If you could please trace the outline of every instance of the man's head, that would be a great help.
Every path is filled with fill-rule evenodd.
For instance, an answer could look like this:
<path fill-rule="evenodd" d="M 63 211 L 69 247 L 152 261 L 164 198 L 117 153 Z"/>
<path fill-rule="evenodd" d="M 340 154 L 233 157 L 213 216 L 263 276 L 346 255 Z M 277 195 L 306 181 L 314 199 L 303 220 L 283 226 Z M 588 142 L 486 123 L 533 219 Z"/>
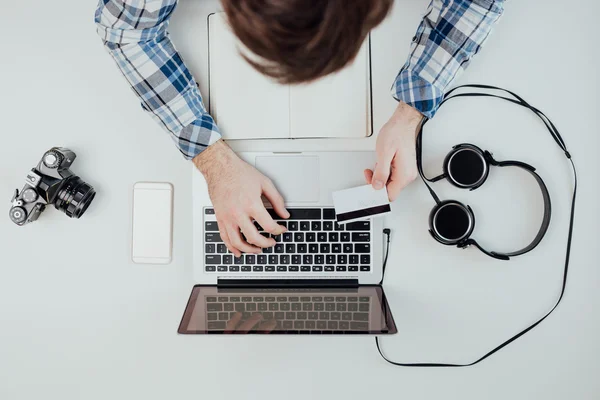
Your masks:
<path fill-rule="evenodd" d="M 246 47 L 259 58 L 246 59 L 255 68 L 262 73 L 282 83 L 298 83 L 311 81 L 340 70 L 355 58 L 368 33 L 383 20 L 391 8 L 393 0 L 221 0 L 231 26 L 235 34 Z"/>

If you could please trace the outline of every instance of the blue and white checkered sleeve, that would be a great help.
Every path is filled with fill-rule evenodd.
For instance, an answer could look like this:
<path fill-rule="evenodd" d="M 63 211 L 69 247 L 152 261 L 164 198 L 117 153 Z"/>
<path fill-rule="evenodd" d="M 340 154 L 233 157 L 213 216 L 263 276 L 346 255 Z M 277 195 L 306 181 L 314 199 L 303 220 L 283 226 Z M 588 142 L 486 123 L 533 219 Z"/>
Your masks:
<path fill-rule="evenodd" d="M 141 101 L 143 108 L 169 133 L 185 158 L 191 159 L 222 137 L 215 122 L 205 109 L 197 84 L 170 40 L 167 30 L 169 19 L 179 0 L 100 0 L 96 11 L 95 18 L 98 33 L 104 41 L 105 46 Z"/>
<path fill-rule="evenodd" d="M 432 118 L 436 112 L 450 83 L 468 66 L 471 60 L 478 52 L 489 35 L 493 27 L 503 13 L 505 0 L 432 0 L 413 40 L 408 59 L 396 78 L 391 90 L 393 97 L 416 108 L 427 118 Z"/>

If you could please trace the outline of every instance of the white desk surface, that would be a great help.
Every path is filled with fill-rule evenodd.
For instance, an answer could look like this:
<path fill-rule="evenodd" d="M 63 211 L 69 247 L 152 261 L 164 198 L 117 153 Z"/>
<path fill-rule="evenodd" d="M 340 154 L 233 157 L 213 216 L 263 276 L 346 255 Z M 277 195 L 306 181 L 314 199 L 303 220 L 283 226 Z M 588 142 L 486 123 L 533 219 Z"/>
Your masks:
<path fill-rule="evenodd" d="M 0 16 L 2 90 L 0 94 L 1 119 L 0 193 L 7 213 L 12 192 L 46 149 L 56 145 L 70 146 L 79 156 L 72 169 L 95 186 L 99 196 L 82 220 L 71 220 L 50 208 L 36 224 L 21 228 L 12 225 L 7 216 L 0 218 L 0 399 L 126 399 L 223 398 L 294 399 L 317 398 L 504 399 L 596 399 L 600 397 L 600 266 L 598 254 L 600 143 L 597 25 L 600 3 L 594 0 L 509 2 L 505 16 L 480 55 L 459 83 L 480 82 L 510 87 L 547 113 L 561 130 L 577 164 L 581 181 L 568 287 L 564 302 L 553 316 L 529 334 L 478 366 L 465 369 L 404 369 L 387 365 L 376 352 L 373 337 L 181 337 L 175 333 L 192 285 L 191 169 L 161 130 L 143 111 L 96 36 L 93 21 L 95 1 L 10 1 Z M 492 150 L 498 158 L 512 158 L 532 163 L 547 182 L 553 201 L 553 220 L 545 240 L 535 251 L 508 263 L 493 261 L 474 250 L 461 251 L 435 243 L 426 232 L 427 218 L 432 202 L 421 182 L 414 183 L 401 194 L 386 225 L 395 229 L 386 289 L 400 333 L 384 340 L 385 350 L 392 358 L 411 361 L 470 361 L 545 312 L 556 298 L 561 277 L 571 185 L 569 167 L 539 122 L 524 111 L 494 101 L 462 101 L 443 109 L 426 131 L 426 170 L 434 174 L 450 145 L 468 140 Z M 473 193 L 459 192 L 440 182 L 436 187 L 442 196 L 458 198 L 474 206 L 478 217 L 477 238 L 497 250 L 508 250 L 525 242 L 535 232 L 540 216 L 540 197 L 532 180 L 518 171 L 495 171 L 486 186 Z M 167 266 L 132 265 L 130 258 L 132 184 L 144 180 L 173 182 L 175 189 L 174 262 Z M 388 90 L 406 55 L 411 38 L 428 1 L 397 0 L 393 15 L 373 33 L 375 124 L 377 131 L 395 107 Z M 216 1 L 182 0 L 173 20 L 172 36 L 205 89 L 206 14 L 216 9 Z"/>

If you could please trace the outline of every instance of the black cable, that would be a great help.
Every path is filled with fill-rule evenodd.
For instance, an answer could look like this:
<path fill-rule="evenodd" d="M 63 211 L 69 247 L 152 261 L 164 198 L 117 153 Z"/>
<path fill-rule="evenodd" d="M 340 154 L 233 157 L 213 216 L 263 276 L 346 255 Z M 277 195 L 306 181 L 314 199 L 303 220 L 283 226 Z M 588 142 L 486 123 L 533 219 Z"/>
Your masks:
<path fill-rule="evenodd" d="M 438 179 L 438 177 L 431 179 L 427 178 L 424 174 L 422 166 L 422 134 L 423 126 L 427 123 L 428 119 L 424 119 L 420 126 L 419 131 L 416 138 L 416 160 L 418 172 L 427 188 L 437 205 L 441 203 L 440 199 L 427 182 L 433 182 Z"/>
<path fill-rule="evenodd" d="M 478 96 L 485 97 L 494 97 L 506 100 L 522 106 L 529 109 L 540 117 L 550 132 L 553 138 L 565 154 L 572 167 L 574 183 L 570 212 L 570 217 L 561 290 L 558 299 L 548 312 L 531 325 L 514 335 L 474 361 L 466 364 L 440 363 L 403 363 L 390 360 L 383 352 L 380 342 L 379 337 L 375 336 L 376 346 L 379 353 L 383 359 L 389 363 L 397 366 L 416 367 L 465 367 L 474 365 L 482 361 L 505 347 L 536 327 L 550 315 L 558 306 L 562 300 L 566 289 L 572 241 L 574 222 L 577 187 L 577 174 L 575 165 L 563 139 L 555 126 L 545 114 L 536 108 L 530 105 L 519 96 L 508 90 L 486 85 L 464 85 L 455 88 L 448 92 L 442 104 L 446 101 L 456 97 Z M 514 96 L 518 100 L 487 94 L 475 93 L 461 94 L 450 96 L 454 91 L 466 87 L 470 87 L 494 90 L 500 90 L 508 93 Z M 385 234 L 387 234 L 388 241 L 385 258 L 383 264 L 383 270 L 382 283 L 388 259 L 390 237 L 389 228 Z M 421 144 L 420 140 L 422 129 L 417 138 L 417 156 L 420 157 Z M 421 169 L 420 173 L 424 180 L 425 184 L 429 187 L 426 182 Z M 419 157 L 418 165 L 421 161 Z"/>
<path fill-rule="evenodd" d="M 391 231 L 389 228 L 385 228 L 383 231 L 387 238 L 386 248 L 385 255 L 383 262 L 382 271 L 382 277 L 380 282 L 380 286 L 381 285 L 384 279 L 389 254 L 391 237 Z"/>

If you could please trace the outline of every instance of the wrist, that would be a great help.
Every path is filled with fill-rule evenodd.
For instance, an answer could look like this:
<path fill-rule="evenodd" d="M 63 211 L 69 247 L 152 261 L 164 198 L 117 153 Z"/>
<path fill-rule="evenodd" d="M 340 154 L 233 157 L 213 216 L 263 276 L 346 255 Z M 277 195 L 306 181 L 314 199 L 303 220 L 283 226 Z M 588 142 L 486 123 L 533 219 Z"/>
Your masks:
<path fill-rule="evenodd" d="M 398 122 L 408 127 L 413 128 L 410 131 L 414 129 L 415 133 L 418 131 L 418 127 L 423 119 L 423 114 L 415 108 L 401 101 L 400 101 L 392 117 Z"/>
<path fill-rule="evenodd" d="M 222 172 L 225 167 L 232 162 L 235 155 L 229 146 L 221 139 L 211 145 L 195 157 L 194 157 L 192 161 L 208 182 L 215 173 Z"/>

